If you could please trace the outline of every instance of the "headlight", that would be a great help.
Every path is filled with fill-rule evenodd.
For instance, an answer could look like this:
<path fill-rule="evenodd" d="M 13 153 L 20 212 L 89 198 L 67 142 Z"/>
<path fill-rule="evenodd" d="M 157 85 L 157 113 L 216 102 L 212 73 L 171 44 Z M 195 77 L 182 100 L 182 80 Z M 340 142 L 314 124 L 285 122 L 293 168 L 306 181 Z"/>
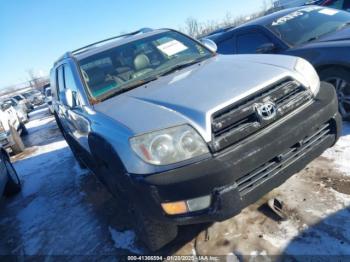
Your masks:
<path fill-rule="evenodd" d="M 316 71 L 312 65 L 307 61 L 305 59 L 299 58 L 298 57 L 295 67 L 295 69 L 300 75 L 304 77 L 305 81 L 307 82 L 309 86 L 308 86 L 314 95 L 317 95 L 318 92 L 320 87 L 320 80 L 318 75 Z"/>
<path fill-rule="evenodd" d="M 136 136 L 131 138 L 130 143 L 132 148 L 139 157 L 148 163 L 156 165 L 166 165 L 175 163 L 208 153 L 208 147 L 200 135 L 191 127 L 187 125 L 175 127 Z"/>

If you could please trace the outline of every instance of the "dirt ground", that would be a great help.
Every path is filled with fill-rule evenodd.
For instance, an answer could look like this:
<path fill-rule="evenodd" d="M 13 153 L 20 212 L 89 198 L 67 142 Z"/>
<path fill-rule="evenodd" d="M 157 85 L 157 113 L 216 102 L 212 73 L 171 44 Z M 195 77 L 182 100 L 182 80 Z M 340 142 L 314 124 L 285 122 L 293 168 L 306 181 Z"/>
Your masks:
<path fill-rule="evenodd" d="M 59 132 L 53 117 L 49 113 L 45 106 L 39 108 L 31 114 L 31 120 L 27 125 L 29 135 L 23 140 L 27 147 L 25 152 L 13 158 L 16 168 L 23 183 L 23 189 L 20 194 L 12 198 L 3 199 L 0 205 L 0 255 L 89 255 L 93 256 L 129 254 L 145 254 L 150 253 L 139 244 L 125 211 L 111 196 L 92 174 L 85 170 L 80 169 Z M 289 255 L 295 258 L 306 255 L 320 255 L 320 259 L 330 255 L 350 255 L 350 124 L 345 122 L 343 135 L 337 145 L 312 162 L 309 166 L 254 204 L 243 210 L 239 215 L 220 223 L 182 227 L 176 240 L 160 251 L 160 254 L 193 255 L 223 255 L 226 261 L 246 260 L 243 258 L 263 258 L 267 255 L 277 258 L 281 255 Z M 267 200 L 277 196 L 283 203 L 287 218 L 282 221 L 266 204 Z"/>

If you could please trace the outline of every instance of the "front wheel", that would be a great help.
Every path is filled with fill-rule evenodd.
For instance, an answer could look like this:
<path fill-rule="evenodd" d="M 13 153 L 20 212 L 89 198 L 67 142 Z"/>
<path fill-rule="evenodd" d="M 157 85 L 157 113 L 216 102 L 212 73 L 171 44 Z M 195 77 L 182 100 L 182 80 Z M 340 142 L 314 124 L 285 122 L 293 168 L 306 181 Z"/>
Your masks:
<path fill-rule="evenodd" d="M 331 84 L 335 87 L 337 94 L 339 106 L 339 110 L 344 120 L 350 120 L 350 71 L 346 70 L 347 69 L 333 67 L 324 70 L 320 72 L 320 79 Z"/>
<path fill-rule="evenodd" d="M 156 251 L 160 249 L 170 242 L 175 239 L 178 233 L 178 228 L 176 225 L 170 224 L 161 223 L 150 219 L 141 212 L 139 211 L 134 211 L 135 215 L 135 221 L 136 223 L 135 228 L 137 232 L 137 236 L 142 243 L 152 252 Z"/>

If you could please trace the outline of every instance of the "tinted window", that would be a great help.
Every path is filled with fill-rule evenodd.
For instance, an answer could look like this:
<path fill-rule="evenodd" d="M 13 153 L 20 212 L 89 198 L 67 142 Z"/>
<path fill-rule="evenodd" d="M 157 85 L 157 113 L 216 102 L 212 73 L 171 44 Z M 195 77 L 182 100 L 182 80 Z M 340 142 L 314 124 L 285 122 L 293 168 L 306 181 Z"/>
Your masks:
<path fill-rule="evenodd" d="M 324 5 L 325 6 L 327 6 L 333 8 L 339 9 L 343 9 L 344 1 L 345 0 L 333 0 L 329 1 L 326 1 Z"/>
<path fill-rule="evenodd" d="M 231 38 L 227 39 L 217 43 L 218 49 L 218 53 L 223 54 L 231 54 L 235 52 L 234 47 L 234 38 Z"/>
<path fill-rule="evenodd" d="M 64 83 L 64 77 L 63 66 L 60 66 L 57 70 L 57 92 L 59 97 L 60 95 L 60 94 L 62 91 L 63 93 L 65 88 Z"/>
<path fill-rule="evenodd" d="M 348 12 L 321 7 L 313 6 L 302 8 L 301 9 L 273 19 L 266 26 L 278 36 L 286 42 L 293 46 L 301 44 L 315 40 L 321 37 L 336 31 L 340 29 L 350 21 L 350 15 Z"/>
<path fill-rule="evenodd" d="M 237 36 L 237 53 L 244 54 L 255 53 L 258 48 L 264 44 L 271 43 L 271 42 L 266 36 L 259 32 L 250 32 L 252 33 L 248 33 L 242 34 Z"/>
<path fill-rule="evenodd" d="M 14 98 L 18 101 L 20 101 L 24 99 L 20 96 L 14 96 Z"/>
<path fill-rule="evenodd" d="M 66 89 L 69 89 L 73 91 L 78 95 L 78 89 L 75 82 L 74 77 L 72 70 L 68 64 L 65 64 L 64 67 L 64 77 L 65 85 Z M 79 104 L 78 101 L 78 99 L 76 99 L 77 104 Z"/>

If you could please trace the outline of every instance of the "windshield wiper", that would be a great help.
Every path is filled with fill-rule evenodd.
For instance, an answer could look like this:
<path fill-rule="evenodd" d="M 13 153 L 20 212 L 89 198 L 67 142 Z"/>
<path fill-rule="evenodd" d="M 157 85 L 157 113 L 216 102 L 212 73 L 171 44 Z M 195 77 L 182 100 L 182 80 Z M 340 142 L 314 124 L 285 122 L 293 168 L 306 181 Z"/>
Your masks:
<path fill-rule="evenodd" d="M 346 27 L 350 26 L 350 21 L 348 22 L 347 22 L 339 26 L 336 31 L 338 31 L 345 28 Z"/>
<path fill-rule="evenodd" d="M 159 77 L 160 76 L 156 75 L 138 81 L 125 86 L 120 89 L 113 90 L 106 94 L 101 98 L 98 100 L 103 101 L 119 94 L 126 92 L 130 90 L 146 84 L 153 81 L 157 80 Z"/>
<path fill-rule="evenodd" d="M 308 43 L 319 39 L 319 36 L 314 36 L 316 37 L 312 37 L 308 39 L 305 43 Z"/>
<path fill-rule="evenodd" d="M 197 59 L 189 61 L 190 62 L 181 63 L 174 66 L 169 69 L 162 72 L 159 76 L 164 76 L 176 71 L 177 71 L 190 66 L 194 64 L 196 64 L 206 59 L 208 57 L 203 57 L 198 59 Z"/>
<path fill-rule="evenodd" d="M 112 90 L 108 93 L 103 96 L 103 97 L 97 100 L 102 101 L 103 101 L 119 94 L 126 92 L 130 90 L 146 84 L 148 83 L 156 80 L 163 76 L 167 75 L 175 71 L 176 71 L 180 70 L 189 66 L 200 62 L 206 59 L 207 57 L 205 56 L 198 59 L 192 60 L 188 62 L 183 63 L 176 65 L 165 71 L 159 74 L 155 75 L 149 77 L 130 84 L 125 86 L 120 89 Z"/>

